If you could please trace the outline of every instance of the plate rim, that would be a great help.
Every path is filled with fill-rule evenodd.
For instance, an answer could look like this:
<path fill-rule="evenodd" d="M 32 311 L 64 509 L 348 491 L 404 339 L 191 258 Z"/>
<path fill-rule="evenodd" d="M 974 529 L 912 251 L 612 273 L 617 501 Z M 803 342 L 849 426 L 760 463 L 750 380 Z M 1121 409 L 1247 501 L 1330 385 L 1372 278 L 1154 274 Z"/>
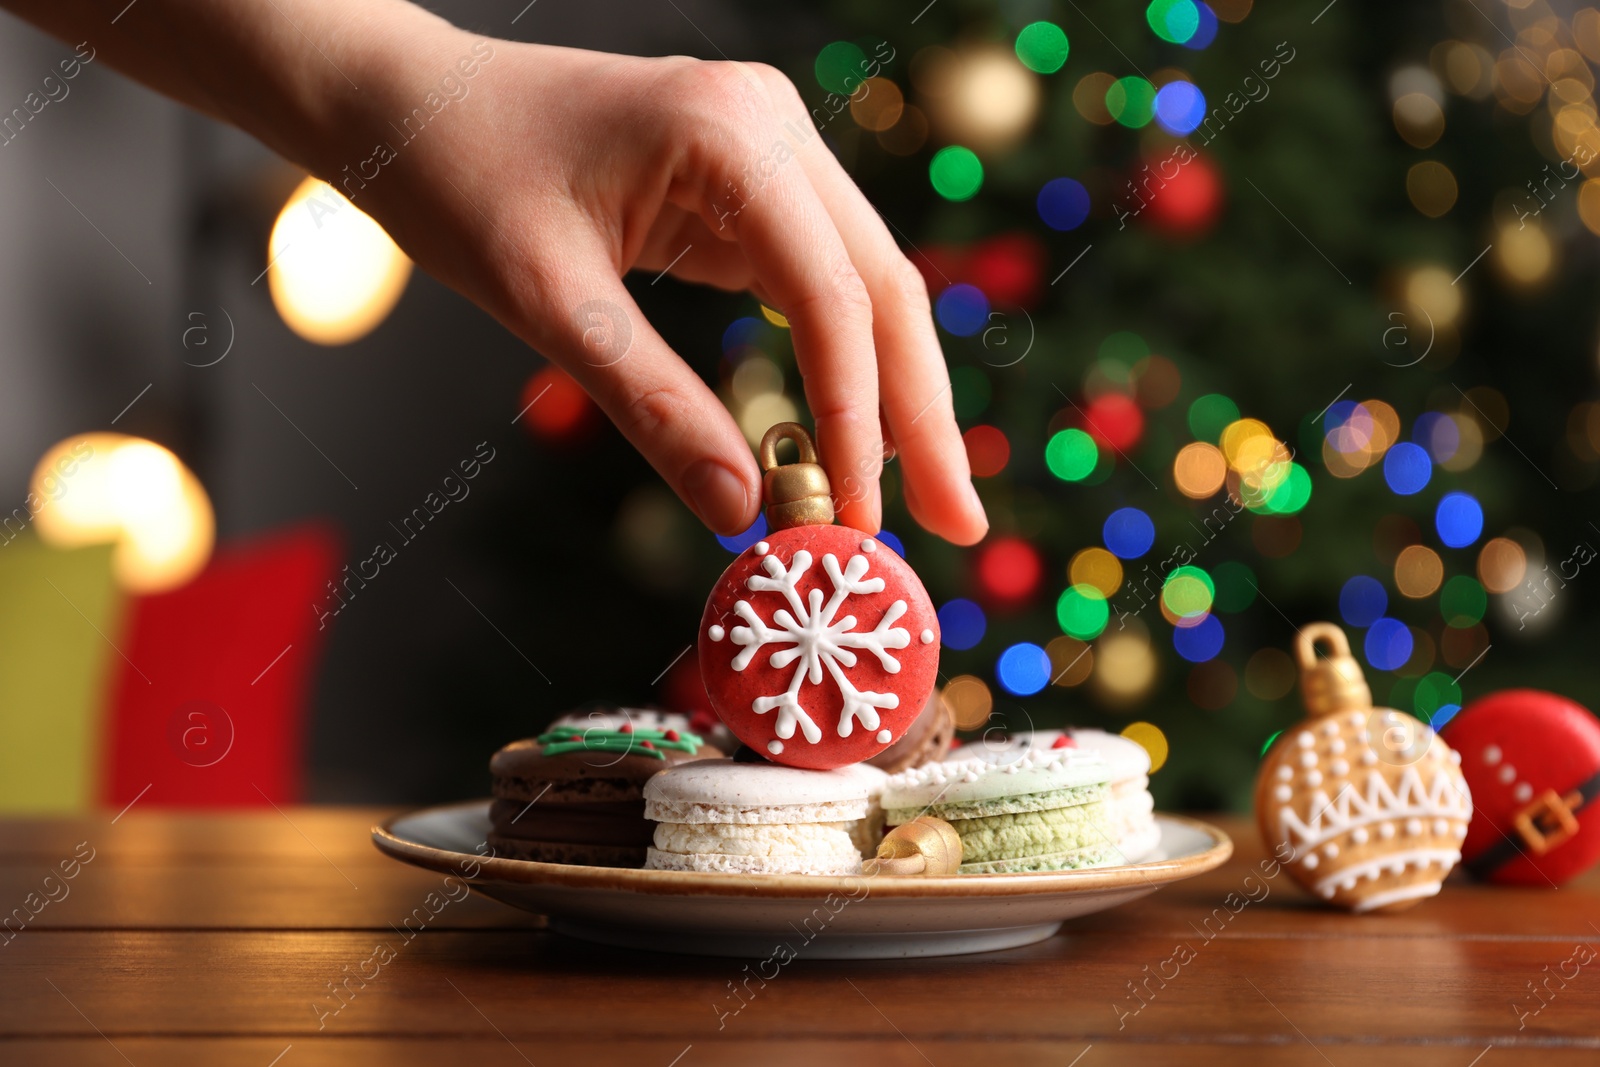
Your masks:
<path fill-rule="evenodd" d="M 605 867 L 550 863 L 440 849 L 403 838 L 393 830 L 396 822 L 428 814 L 487 807 L 488 799 L 429 806 L 396 814 L 372 826 L 371 837 L 378 850 L 401 862 L 462 878 L 470 883 L 490 881 L 560 889 L 602 889 L 653 895 L 738 897 L 772 899 L 822 898 L 832 893 L 857 896 L 862 883 L 871 883 L 871 895 L 878 898 L 949 899 L 983 897 L 1041 896 L 1160 887 L 1218 868 L 1233 855 L 1233 841 L 1221 828 L 1190 816 L 1156 813 L 1155 819 L 1185 826 L 1210 838 L 1209 847 L 1188 856 L 1109 867 L 1064 871 L 919 877 L 893 877 L 814 875 L 747 875 Z M 464 869 L 477 864 L 478 873 L 468 876 Z"/>

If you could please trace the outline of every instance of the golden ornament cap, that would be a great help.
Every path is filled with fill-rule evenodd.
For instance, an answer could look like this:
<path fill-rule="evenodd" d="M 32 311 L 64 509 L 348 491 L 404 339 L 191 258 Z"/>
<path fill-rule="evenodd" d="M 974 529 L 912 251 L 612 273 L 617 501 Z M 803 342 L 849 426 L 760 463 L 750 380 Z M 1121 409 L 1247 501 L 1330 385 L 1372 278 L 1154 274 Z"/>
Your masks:
<path fill-rule="evenodd" d="M 863 863 L 864 874 L 940 876 L 957 874 L 964 853 L 960 837 L 950 823 L 932 816 L 920 816 L 891 830 L 879 845 L 876 857 Z"/>
<path fill-rule="evenodd" d="M 1302 696 L 1309 717 L 1317 717 L 1344 710 L 1364 710 L 1373 708 L 1372 696 L 1360 665 L 1351 653 L 1346 634 L 1334 623 L 1320 622 L 1307 625 L 1300 630 L 1295 641 L 1295 657 L 1299 669 Z M 1325 648 L 1324 657 L 1317 656 L 1319 643 Z"/>
<path fill-rule="evenodd" d="M 792 422 L 774 424 L 763 436 L 759 451 L 768 526 L 773 531 L 805 525 L 831 525 L 835 517 L 829 478 L 820 465 L 812 438 L 802 425 Z M 798 451 L 797 462 L 779 465 L 776 454 L 778 442 L 786 439 L 794 441 Z"/>

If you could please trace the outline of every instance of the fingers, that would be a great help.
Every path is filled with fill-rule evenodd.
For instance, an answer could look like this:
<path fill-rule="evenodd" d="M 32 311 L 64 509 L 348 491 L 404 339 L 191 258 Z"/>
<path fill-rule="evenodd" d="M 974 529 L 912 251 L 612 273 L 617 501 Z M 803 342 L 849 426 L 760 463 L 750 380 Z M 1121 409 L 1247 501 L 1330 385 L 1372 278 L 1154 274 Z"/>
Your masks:
<path fill-rule="evenodd" d="M 651 327 L 616 274 L 614 265 L 594 234 L 574 224 L 573 246 L 566 249 L 561 263 L 547 269 L 538 323 L 530 327 L 535 345 L 550 354 L 589 393 L 635 447 L 707 526 L 721 534 L 741 533 L 755 520 L 760 504 L 760 476 L 750 448 L 720 400 Z"/>
<path fill-rule="evenodd" d="M 874 533 L 881 524 L 882 441 L 878 413 L 878 379 L 871 300 L 836 226 L 804 173 L 778 146 L 786 141 L 775 112 L 751 69 L 724 67 L 723 96 L 745 101 L 745 113 L 698 132 L 696 166 L 708 187 L 693 204 L 712 229 L 730 227 L 761 289 L 789 321 L 822 462 L 829 476 L 841 522 Z M 736 211 L 717 195 L 727 189 L 738 199 Z"/>
<path fill-rule="evenodd" d="M 907 507 L 922 526 L 956 544 L 974 544 L 987 533 L 988 521 L 971 481 L 967 454 L 954 416 L 948 369 L 934 329 L 926 286 L 920 274 L 898 248 L 882 219 L 816 135 L 797 155 L 816 192 L 830 214 L 869 293 L 873 309 L 873 331 L 884 415 L 902 463 Z M 794 92 L 786 80 L 773 91 L 780 100 Z"/>

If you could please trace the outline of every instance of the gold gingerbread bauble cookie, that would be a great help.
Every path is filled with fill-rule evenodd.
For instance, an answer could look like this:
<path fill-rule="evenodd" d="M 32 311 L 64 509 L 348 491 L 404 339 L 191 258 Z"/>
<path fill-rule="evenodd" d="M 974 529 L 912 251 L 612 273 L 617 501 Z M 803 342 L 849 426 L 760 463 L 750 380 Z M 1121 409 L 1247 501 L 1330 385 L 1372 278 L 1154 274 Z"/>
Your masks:
<path fill-rule="evenodd" d="M 1342 629 L 1326 622 L 1303 627 L 1295 646 L 1308 718 L 1282 733 L 1261 762 L 1254 800 L 1258 824 L 1268 850 L 1284 859 L 1290 875 L 1317 898 L 1354 912 L 1399 911 L 1435 894 L 1456 862 L 1473 813 L 1469 789 L 1459 769 L 1460 757 L 1423 722 L 1393 709 L 1372 707 L 1372 697 Z"/>

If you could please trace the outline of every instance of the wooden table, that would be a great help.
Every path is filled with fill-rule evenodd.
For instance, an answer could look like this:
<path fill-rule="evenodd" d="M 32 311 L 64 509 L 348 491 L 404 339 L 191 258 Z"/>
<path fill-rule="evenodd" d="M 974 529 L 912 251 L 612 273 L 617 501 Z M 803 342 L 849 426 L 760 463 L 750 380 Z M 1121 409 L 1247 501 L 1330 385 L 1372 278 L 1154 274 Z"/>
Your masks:
<path fill-rule="evenodd" d="M 1286 878 L 1261 876 L 1262 851 L 1248 822 L 1219 819 L 1238 843 L 1235 858 L 1219 870 L 1109 913 L 1069 923 L 1061 935 L 1032 947 L 980 956 L 876 962 L 795 961 L 719 1032 L 715 1009 L 742 968 L 738 961 L 639 954 L 568 941 L 542 930 L 542 921 L 477 896 L 446 904 L 424 933 L 407 943 L 393 929 L 441 885 L 439 877 L 381 857 L 366 835 L 379 810 L 307 808 L 208 816 L 135 809 L 113 822 L 110 815 L 0 822 L 0 909 L 20 908 L 29 922 L 0 946 L 0 1064 L 339 1065 L 620 1063 L 645 1067 L 707 1067 L 718 1064 L 1080 1064 L 1474 1065 L 1600 1063 L 1600 957 L 1535 1000 L 1529 986 L 1573 967 L 1574 946 L 1600 944 L 1600 876 L 1555 891 L 1491 889 L 1453 882 L 1441 896 L 1399 916 L 1356 918 L 1317 909 Z M 356 971 L 370 976 L 337 1011 L 330 987 Z M 378 941 L 400 946 L 386 963 L 371 963 Z"/>

